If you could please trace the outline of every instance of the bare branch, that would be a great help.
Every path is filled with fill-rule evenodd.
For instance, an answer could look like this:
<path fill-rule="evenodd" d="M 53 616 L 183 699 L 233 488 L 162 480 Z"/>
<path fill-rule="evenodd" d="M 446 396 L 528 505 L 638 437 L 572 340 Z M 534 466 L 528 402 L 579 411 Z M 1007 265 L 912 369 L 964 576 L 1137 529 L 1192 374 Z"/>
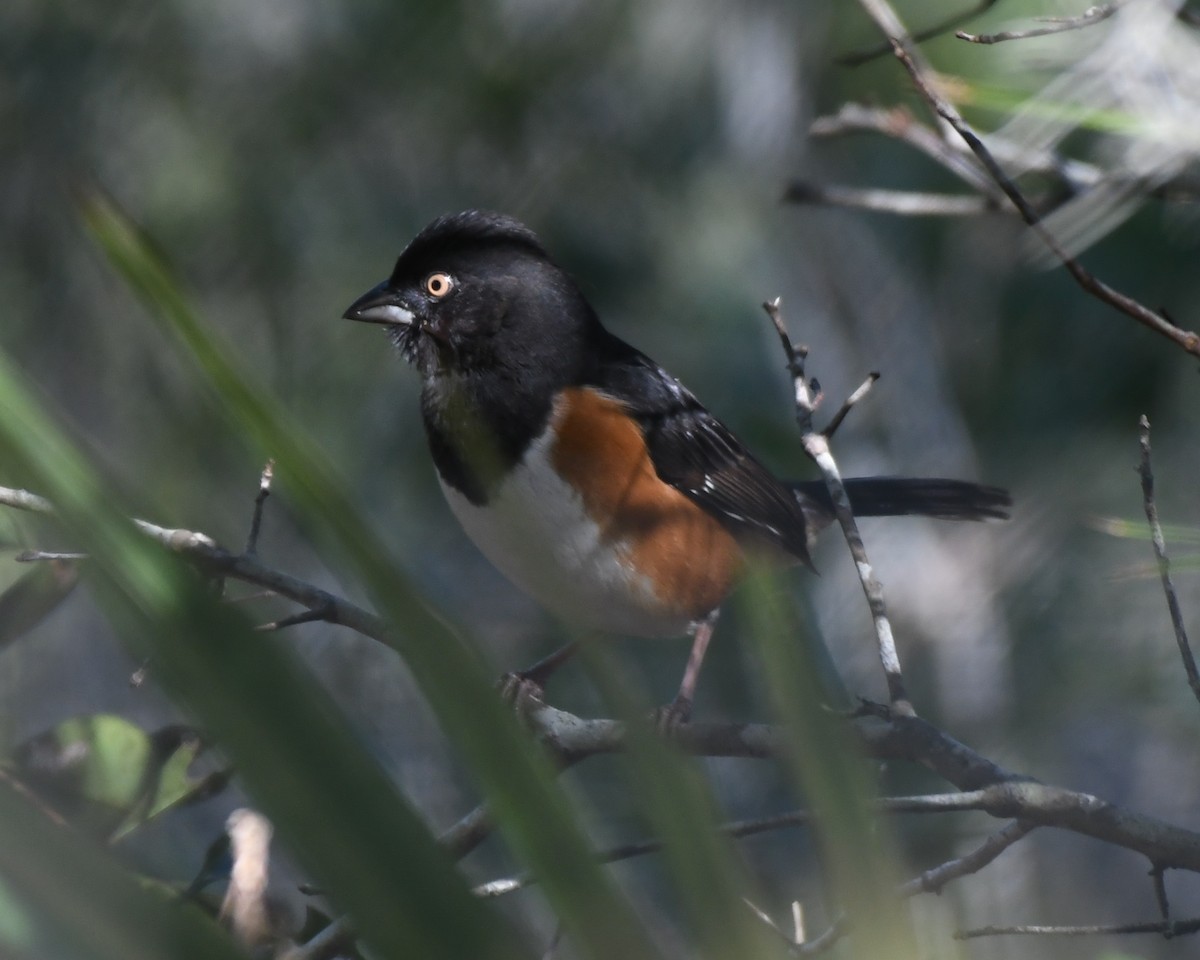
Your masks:
<path fill-rule="evenodd" d="M 1117 12 L 1121 4 L 1117 2 L 1091 6 L 1081 14 L 1073 17 L 1054 17 L 1036 18 L 1037 21 L 1046 25 L 1018 31 L 1005 31 L 993 34 L 970 34 L 963 31 L 955 31 L 955 37 L 973 43 L 988 45 L 1007 41 L 1033 38 L 1086 28 L 1109 18 Z"/>
<path fill-rule="evenodd" d="M 887 0 L 858 0 L 889 40 L 894 52 L 932 109 L 959 134 L 1018 210 L 1023 219 L 1084 290 L 1176 344 L 1190 354 L 1200 357 L 1200 335 L 1177 327 L 1163 314 L 1153 311 L 1095 277 L 1064 249 L 1042 223 L 1040 218 L 982 141 L 945 97 L 937 90 L 932 78 L 933 72 L 912 45 L 906 30 Z"/>
<path fill-rule="evenodd" d="M 872 371 L 864 382 L 848 397 L 822 432 L 827 439 L 831 439 L 852 408 L 867 395 L 880 377 L 880 372 Z"/>
<path fill-rule="evenodd" d="M 794 348 L 781 316 L 780 299 L 762 304 L 778 334 L 793 378 L 796 420 L 801 430 L 801 443 L 806 453 L 816 464 L 829 491 L 834 511 L 850 550 L 870 609 L 875 630 L 879 655 L 887 683 L 892 709 L 899 713 L 911 714 L 915 712 L 907 694 L 890 621 L 887 614 L 882 585 L 876 576 L 868 558 L 839 470 L 830 448 L 827 435 L 814 427 L 813 416 L 820 398 L 816 382 L 807 380 L 804 365 L 807 354 L 807 347 Z"/>
<path fill-rule="evenodd" d="M 861 132 L 872 132 L 900 141 L 924 154 L 974 189 L 985 194 L 993 203 L 1007 205 L 1008 200 L 971 153 L 964 148 L 948 142 L 934 129 L 918 121 L 906 107 L 900 106 L 884 109 L 850 103 L 842 106 L 835 115 L 817 118 L 810 126 L 809 132 L 813 137 L 830 138 Z"/>
<path fill-rule="evenodd" d="M 939 893 L 951 881 L 979 871 L 990 864 L 1006 850 L 1033 831 L 1037 825 L 1026 821 L 1014 821 L 987 837 L 981 845 L 963 856 L 952 859 L 926 871 L 904 884 L 901 889 L 903 895 L 910 896 L 925 892 Z"/>
<path fill-rule="evenodd" d="M 966 793 L 949 809 L 977 809 L 995 817 L 1068 830 L 1141 853 L 1154 865 L 1200 872 L 1200 834 L 1084 793 L 1044 784 L 1007 769 L 957 741 L 927 721 L 879 706 L 854 720 L 854 729 L 867 756 L 882 760 L 905 760 L 923 765 Z M 625 725 L 610 719 L 587 720 L 543 704 L 525 715 L 532 731 L 551 749 L 575 762 L 592 754 L 616 752 L 624 748 Z M 753 724 L 693 722 L 668 731 L 670 740 L 683 751 L 705 756 L 772 757 L 782 755 L 781 733 L 773 727 Z"/>
<path fill-rule="evenodd" d="M 1170 573 L 1170 565 L 1162 529 L 1158 516 L 1154 493 L 1154 480 L 1151 463 L 1150 426 L 1148 418 L 1144 415 L 1139 420 L 1140 445 L 1141 453 L 1139 465 L 1145 512 L 1150 528 L 1154 552 L 1176 640 L 1189 685 L 1196 698 L 1200 701 L 1200 673 L 1191 649 L 1178 599 Z"/>

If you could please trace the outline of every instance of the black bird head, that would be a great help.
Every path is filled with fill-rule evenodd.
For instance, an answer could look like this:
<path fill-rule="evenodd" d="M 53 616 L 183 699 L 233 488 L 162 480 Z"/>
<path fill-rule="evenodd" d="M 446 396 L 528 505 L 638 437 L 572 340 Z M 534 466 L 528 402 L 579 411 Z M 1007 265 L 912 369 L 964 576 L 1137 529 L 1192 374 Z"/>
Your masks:
<path fill-rule="evenodd" d="M 389 278 L 356 300 L 343 315 L 348 319 L 384 324 L 402 355 L 419 369 L 427 384 L 448 375 L 477 376 L 500 370 L 517 379 L 530 372 L 560 372 L 566 381 L 576 373 L 589 326 L 599 323 L 571 277 L 552 262 L 536 235 L 516 219 L 496 213 L 473 210 L 438 218 L 422 230 L 401 253 Z"/>
<path fill-rule="evenodd" d="M 540 433 L 550 416 L 556 391 L 582 381 L 595 360 L 595 345 L 611 340 L 572 278 L 551 260 L 535 234 L 510 216 L 471 210 L 438 218 L 421 231 L 401 253 L 390 277 L 355 301 L 343 315 L 349 319 L 383 324 L 400 353 L 422 373 L 421 408 L 431 450 L 442 478 L 475 500 L 483 497 L 485 487 L 519 459 L 529 441 Z"/>

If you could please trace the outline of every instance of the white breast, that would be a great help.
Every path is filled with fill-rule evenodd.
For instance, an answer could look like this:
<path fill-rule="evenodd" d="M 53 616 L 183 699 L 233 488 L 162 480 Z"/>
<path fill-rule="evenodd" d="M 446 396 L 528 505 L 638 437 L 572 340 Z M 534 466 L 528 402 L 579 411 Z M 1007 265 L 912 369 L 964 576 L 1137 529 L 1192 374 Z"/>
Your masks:
<path fill-rule="evenodd" d="M 651 584 L 629 567 L 625 545 L 603 539 L 598 525 L 586 514 L 581 498 L 554 472 L 548 456 L 553 433 L 548 429 L 531 447 L 484 507 L 474 505 L 456 490 L 442 482 L 443 493 L 464 530 L 487 557 L 511 581 L 570 624 L 581 628 L 638 636 L 681 636 L 691 626 L 687 619 L 662 613 L 655 600 Z"/>

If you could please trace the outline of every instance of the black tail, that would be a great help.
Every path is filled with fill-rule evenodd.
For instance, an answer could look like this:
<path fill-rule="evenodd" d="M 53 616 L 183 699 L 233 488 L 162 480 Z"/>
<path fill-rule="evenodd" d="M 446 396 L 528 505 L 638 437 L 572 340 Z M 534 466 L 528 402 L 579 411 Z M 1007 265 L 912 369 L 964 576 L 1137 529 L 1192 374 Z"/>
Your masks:
<path fill-rule="evenodd" d="M 848 479 L 844 481 L 853 511 L 859 516 L 888 516 L 915 515 L 952 520 L 1006 519 L 1012 503 L 1010 495 L 1003 489 L 957 480 L 930 478 L 870 477 Z M 790 482 L 813 526 L 818 529 L 833 519 L 832 502 L 824 483 L 819 481 Z"/>

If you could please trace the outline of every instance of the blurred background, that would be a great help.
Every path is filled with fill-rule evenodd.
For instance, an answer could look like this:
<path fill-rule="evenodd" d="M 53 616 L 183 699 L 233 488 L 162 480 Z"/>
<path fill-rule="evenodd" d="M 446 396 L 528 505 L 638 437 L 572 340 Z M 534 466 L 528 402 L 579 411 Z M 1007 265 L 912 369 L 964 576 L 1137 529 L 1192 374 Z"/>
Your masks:
<path fill-rule="evenodd" d="M 794 337 L 807 343 L 830 411 L 873 369 L 883 377 L 839 432 L 835 449 L 845 474 L 941 474 L 1007 486 L 1017 503 L 1009 523 L 951 527 L 918 520 L 866 521 L 867 545 L 885 584 L 909 681 L 921 713 L 1008 767 L 1200 829 L 1197 709 L 1180 667 L 1148 543 L 1098 533 L 1096 517 L 1140 518 L 1136 418 L 1151 417 L 1161 517 L 1194 540 L 1177 578 L 1186 617 L 1199 633 L 1197 562 L 1200 388 L 1194 359 L 1081 292 L 1065 273 L 1031 263 L 1021 225 L 1007 215 L 922 219 L 782 202 L 789 181 L 962 193 L 955 179 L 911 148 L 876 135 L 814 141 L 808 126 L 848 102 L 921 107 L 890 56 L 850 69 L 835 58 L 878 41 L 856 4 L 660 0 L 653 4 L 531 0 L 384 3 L 325 0 L 67 2 L 6 0 L 0 21 L 0 343 L 38 384 L 46 401 L 149 520 L 204 531 L 232 548 L 243 543 L 262 464 L 232 435 L 194 374 L 177 360 L 82 228 L 73 197 L 80 188 L 104 189 L 157 239 L 204 318 L 328 453 L 435 609 L 478 641 L 499 672 L 532 662 L 560 642 L 562 628 L 506 583 L 468 543 L 440 499 L 417 413 L 418 382 L 377 331 L 337 319 L 356 296 L 385 277 L 404 243 L 436 214 L 477 206 L 509 212 L 528 223 L 583 287 L 609 328 L 668 366 L 783 476 L 809 475 L 792 420 L 790 385 L 760 302 L 779 295 Z M 930 904 L 931 957 L 1098 957 L 1105 941 L 950 942 L 950 929 L 987 923 L 1104 923 L 1156 916 L 1144 862 L 1091 841 L 1043 832 Z M 151 731 L 181 718 L 151 684 L 130 688 L 131 662 L 85 593 L 78 591 L 30 634 L 0 651 L 0 736 L 6 753 L 71 716 L 114 712 Z M 432 825 L 446 826 L 473 806 L 473 794 L 396 655 L 366 639 L 319 623 L 289 634 Z M 943 36 L 924 47 L 938 69 L 956 77 L 971 119 L 983 129 L 1002 127 L 1022 98 L 1058 80 L 1057 97 L 1093 87 L 1096 57 L 1122 41 L 1120 16 L 1082 33 L 986 47 Z M 1128 204 L 1082 257 L 1108 283 L 1195 330 L 1200 233 L 1193 202 Z M 869 617 L 844 546 L 830 537 L 815 556 L 821 575 L 793 574 L 797 597 L 857 695 L 883 696 Z M 761 681 L 734 607 L 724 618 L 699 691 L 697 717 L 767 720 Z M 238 796 L 234 791 L 155 824 L 128 851 L 139 864 L 171 880 L 191 877 Z M 820 878 L 804 835 L 790 832 L 746 842 L 746 858 L 780 898 L 820 903 Z M 324 566 L 292 523 L 284 488 L 269 505 L 260 551 L 268 563 L 359 600 L 361 591 Z M 731 818 L 771 813 L 790 803 L 778 772 L 760 761 L 708 761 L 710 777 Z M 600 844 L 640 836 L 605 759 L 568 775 Z M 984 818 L 900 825 L 913 872 L 938 862 L 990 828 Z M 617 646 L 657 701 L 672 695 L 687 653 L 685 641 Z M 1059 133 L 1064 154 L 1117 170 L 1138 133 L 1080 125 Z M 965 27 L 973 32 L 1005 28 L 1030 16 L 1082 11 L 1049 3 L 1005 2 Z M 599 703 L 578 668 L 551 684 L 551 702 L 587 714 Z M 11 547 L 57 548 L 27 516 L 0 517 Z M 655 900 L 655 866 L 617 868 L 670 928 L 671 908 Z M 1200 914 L 1200 882 L 1170 876 L 1176 914 Z M 1142 941 L 1120 947 L 1135 956 L 1183 957 L 1194 943 Z M 943 3 L 909 2 L 899 9 L 913 29 L 947 14 Z M 487 848 L 467 863 L 481 880 L 504 868 L 503 852 Z M 936 786 L 907 771 L 888 772 L 886 788 L 911 792 Z M 529 893 L 510 904 L 537 922 L 544 907 Z M 263 621 L 287 611 L 263 601 Z M 0 584 L 23 571 L 5 562 Z"/>

